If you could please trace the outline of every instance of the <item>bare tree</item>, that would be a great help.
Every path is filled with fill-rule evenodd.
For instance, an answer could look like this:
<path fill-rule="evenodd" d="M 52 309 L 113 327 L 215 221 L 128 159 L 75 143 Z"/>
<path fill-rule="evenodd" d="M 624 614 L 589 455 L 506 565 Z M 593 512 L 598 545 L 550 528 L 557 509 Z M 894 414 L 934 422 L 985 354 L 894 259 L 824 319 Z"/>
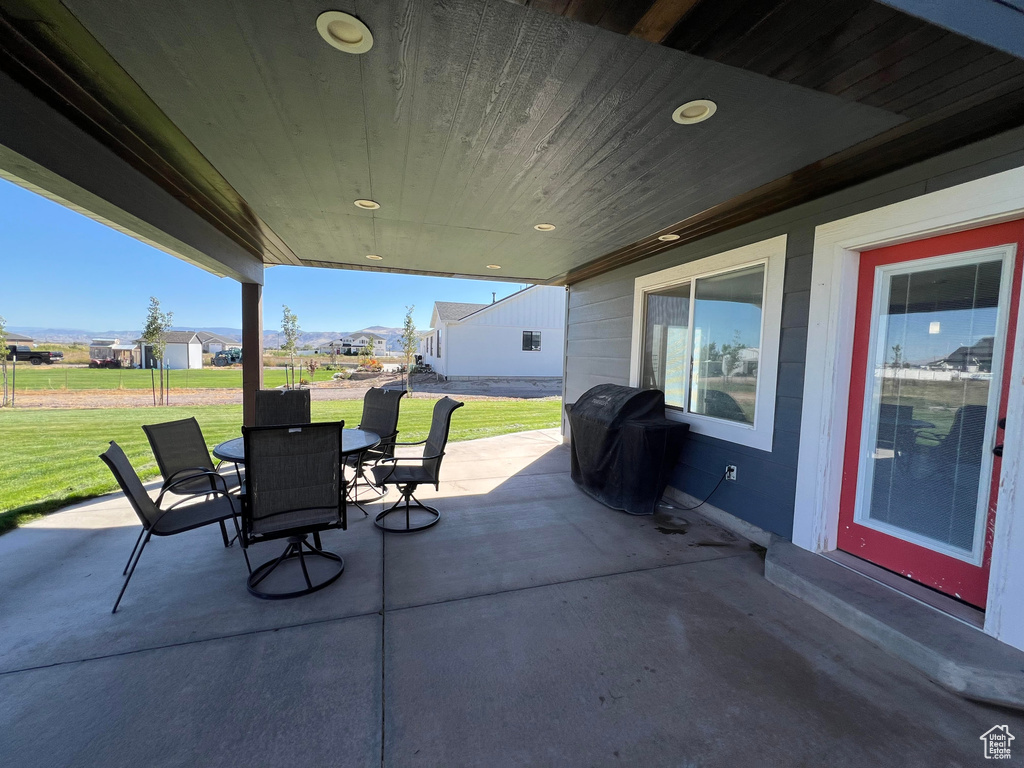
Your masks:
<path fill-rule="evenodd" d="M 289 355 L 291 378 L 290 388 L 295 388 L 295 374 L 294 355 L 297 348 L 297 344 L 301 330 L 298 324 L 298 320 L 297 315 L 291 312 L 290 308 L 286 305 L 282 305 L 283 309 L 283 313 L 281 327 L 281 333 L 283 342 L 280 346 L 281 351 L 285 352 Z M 286 383 L 287 385 L 288 375 L 286 370 Z"/>
<path fill-rule="evenodd" d="M 400 348 L 405 355 L 406 385 L 407 390 L 412 393 L 411 379 L 409 375 L 412 358 L 418 347 L 419 339 L 412 315 L 415 308 L 415 305 L 408 305 L 406 309 L 402 332 L 399 338 L 399 342 Z"/>
<path fill-rule="evenodd" d="M 166 350 L 166 334 L 171 328 L 173 313 L 161 311 L 159 299 L 151 296 L 146 322 L 141 338 L 150 349 L 152 357 L 158 361 L 160 370 L 160 405 L 165 404 L 164 371 L 164 357 Z M 151 381 L 153 386 L 154 404 L 156 406 L 156 387 L 151 368 Z M 145 366 L 145 354 L 143 351 L 142 362 Z"/>

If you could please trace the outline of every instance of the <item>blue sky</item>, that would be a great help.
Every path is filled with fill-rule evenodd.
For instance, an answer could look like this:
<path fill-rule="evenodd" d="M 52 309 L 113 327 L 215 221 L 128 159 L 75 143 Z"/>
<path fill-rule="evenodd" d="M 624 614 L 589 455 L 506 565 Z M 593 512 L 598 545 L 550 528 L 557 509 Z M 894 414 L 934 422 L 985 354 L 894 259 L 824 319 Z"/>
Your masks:
<path fill-rule="evenodd" d="M 164 309 L 174 313 L 174 324 L 185 327 L 240 327 L 240 287 L 235 281 L 215 276 L 6 181 L 0 180 L 0 312 L 8 325 L 93 330 L 138 330 L 143 324 L 150 294 L 158 297 Z M 428 328 L 433 301 L 490 302 L 493 290 L 499 299 L 523 287 L 517 284 L 340 270 L 287 267 L 274 267 L 266 271 L 264 293 L 264 325 L 269 331 L 279 328 L 282 304 L 287 304 L 298 316 L 301 328 L 310 331 L 352 331 L 375 325 L 400 327 L 408 304 L 415 304 L 414 319 L 418 328 Z"/>

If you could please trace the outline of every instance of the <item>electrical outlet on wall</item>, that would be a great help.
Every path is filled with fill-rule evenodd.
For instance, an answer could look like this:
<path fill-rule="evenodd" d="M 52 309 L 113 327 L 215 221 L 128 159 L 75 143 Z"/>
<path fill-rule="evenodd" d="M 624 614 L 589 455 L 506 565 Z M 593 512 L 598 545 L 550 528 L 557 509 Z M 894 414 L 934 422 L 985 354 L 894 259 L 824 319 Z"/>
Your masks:
<path fill-rule="evenodd" d="M 737 478 L 737 469 L 736 465 L 727 465 L 725 472 L 725 480 L 735 481 Z"/>

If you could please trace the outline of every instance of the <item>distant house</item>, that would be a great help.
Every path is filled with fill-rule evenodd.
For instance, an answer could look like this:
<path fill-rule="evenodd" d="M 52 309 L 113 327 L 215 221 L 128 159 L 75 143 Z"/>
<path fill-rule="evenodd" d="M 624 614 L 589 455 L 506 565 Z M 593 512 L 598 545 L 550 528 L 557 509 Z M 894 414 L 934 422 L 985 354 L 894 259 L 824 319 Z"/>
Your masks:
<path fill-rule="evenodd" d="M 423 362 L 432 366 L 435 371 L 449 379 L 469 379 L 483 377 L 559 377 L 563 374 L 565 326 L 566 291 L 563 287 L 535 285 L 490 304 L 436 302 L 432 314 L 431 331 L 421 337 L 419 347 Z"/>
<path fill-rule="evenodd" d="M 114 359 L 119 360 L 123 367 L 133 367 L 136 363 L 136 356 L 137 346 L 133 344 L 122 344 L 119 338 L 95 338 L 90 341 L 89 356 L 91 360 L 109 360 Z"/>
<path fill-rule="evenodd" d="M 197 333 L 190 331 L 171 331 L 164 334 L 163 339 L 165 343 L 164 367 L 171 369 L 202 369 L 202 344 Z M 139 347 L 143 368 L 158 367 L 157 363 L 153 356 L 151 347 L 141 338 L 134 341 Z"/>
<path fill-rule="evenodd" d="M 387 340 L 379 335 L 370 333 L 359 333 L 346 336 L 321 346 L 316 350 L 320 354 L 359 354 L 368 344 L 372 344 L 374 356 L 381 356 L 387 353 Z"/>
<path fill-rule="evenodd" d="M 199 331 L 195 333 L 201 344 L 203 353 L 213 354 L 227 348 L 236 347 L 240 346 L 239 342 L 210 332 Z"/>

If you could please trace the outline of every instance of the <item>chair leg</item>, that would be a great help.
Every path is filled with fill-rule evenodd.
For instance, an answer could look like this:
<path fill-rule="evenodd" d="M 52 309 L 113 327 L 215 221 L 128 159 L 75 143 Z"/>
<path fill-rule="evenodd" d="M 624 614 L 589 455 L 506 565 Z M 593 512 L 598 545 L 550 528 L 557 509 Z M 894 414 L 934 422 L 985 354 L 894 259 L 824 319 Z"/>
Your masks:
<path fill-rule="evenodd" d="M 385 509 L 375 517 L 374 524 L 383 531 L 393 533 L 409 533 L 423 530 L 432 526 L 440 520 L 440 512 L 435 508 L 422 503 L 413 495 L 417 484 L 409 484 L 404 486 L 397 486 L 401 497 L 390 507 Z M 393 512 L 401 511 L 403 506 L 405 514 L 405 526 L 390 527 L 386 525 L 386 517 Z M 424 523 L 413 524 L 411 520 L 411 508 L 422 509 L 432 516 Z"/>
<path fill-rule="evenodd" d="M 317 550 L 321 550 L 323 549 L 320 536 L 320 532 L 316 530 L 313 534 L 314 545 Z"/>
<path fill-rule="evenodd" d="M 141 545 L 128 573 L 112 609 L 112 614 L 115 613 L 137 565 L 140 560 L 145 547 L 151 537 L 151 532 L 148 532 L 143 540 Z"/>
<path fill-rule="evenodd" d="M 228 548 L 232 546 L 233 541 L 229 540 L 226 527 L 223 520 L 219 521 L 219 525 L 222 536 L 223 543 L 225 548 Z"/>
<path fill-rule="evenodd" d="M 236 532 L 235 539 L 236 540 L 243 543 L 241 547 L 249 574 L 253 573 L 252 572 L 251 564 L 248 558 L 247 550 L 242 541 L 240 529 L 237 516 L 232 516 L 232 521 Z"/>
<path fill-rule="evenodd" d="M 126 575 L 129 567 L 135 555 L 141 541 L 145 533 L 145 527 L 140 532 L 138 537 L 132 550 L 128 560 L 122 572 L 122 575 Z"/>

